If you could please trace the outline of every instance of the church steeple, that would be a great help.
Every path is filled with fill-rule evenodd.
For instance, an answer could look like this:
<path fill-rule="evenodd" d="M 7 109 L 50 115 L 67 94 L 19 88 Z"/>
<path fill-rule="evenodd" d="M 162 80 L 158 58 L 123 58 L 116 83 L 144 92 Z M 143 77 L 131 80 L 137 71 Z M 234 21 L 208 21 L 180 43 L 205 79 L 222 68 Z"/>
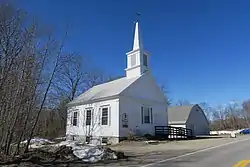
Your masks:
<path fill-rule="evenodd" d="M 138 20 L 135 24 L 135 30 L 134 37 L 133 50 L 142 49 L 143 48 L 142 43 L 142 41 L 139 29 L 139 23 Z"/>
<path fill-rule="evenodd" d="M 127 68 L 125 69 L 126 73 L 126 77 L 129 78 L 136 77 L 141 75 L 149 70 L 149 54 L 147 54 L 144 50 L 141 35 L 139 27 L 139 23 L 138 19 L 135 23 L 134 39 L 133 43 L 133 47 L 132 51 L 128 52 L 127 55 Z"/>

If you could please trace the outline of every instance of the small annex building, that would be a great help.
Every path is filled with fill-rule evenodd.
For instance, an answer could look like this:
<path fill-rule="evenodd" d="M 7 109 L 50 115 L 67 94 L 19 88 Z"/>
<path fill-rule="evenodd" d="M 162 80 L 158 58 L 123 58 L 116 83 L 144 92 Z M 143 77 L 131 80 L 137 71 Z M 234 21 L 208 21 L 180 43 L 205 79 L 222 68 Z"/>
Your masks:
<path fill-rule="evenodd" d="M 169 107 L 168 110 L 168 122 L 169 126 L 187 128 L 192 130 L 194 136 L 205 135 L 210 135 L 209 122 L 204 112 L 201 107 L 197 104 L 194 105 L 182 106 L 177 106 Z"/>

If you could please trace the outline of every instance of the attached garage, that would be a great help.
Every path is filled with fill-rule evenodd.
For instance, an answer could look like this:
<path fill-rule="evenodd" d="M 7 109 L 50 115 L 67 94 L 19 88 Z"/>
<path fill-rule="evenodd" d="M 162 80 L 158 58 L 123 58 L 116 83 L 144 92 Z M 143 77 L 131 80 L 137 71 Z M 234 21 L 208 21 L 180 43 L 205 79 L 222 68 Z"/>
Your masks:
<path fill-rule="evenodd" d="M 181 127 L 185 128 L 192 129 L 193 133 L 194 136 L 207 135 L 209 135 L 210 134 L 209 123 L 204 113 L 204 112 L 198 104 L 194 105 L 184 106 L 177 106 L 169 107 L 168 110 L 168 122 L 169 126 L 177 127 Z"/>

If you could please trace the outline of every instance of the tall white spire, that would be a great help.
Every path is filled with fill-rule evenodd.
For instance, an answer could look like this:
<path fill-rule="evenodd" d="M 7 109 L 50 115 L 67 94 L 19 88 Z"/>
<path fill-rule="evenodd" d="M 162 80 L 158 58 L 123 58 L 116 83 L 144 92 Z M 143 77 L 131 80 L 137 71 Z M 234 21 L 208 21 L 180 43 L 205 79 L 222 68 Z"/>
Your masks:
<path fill-rule="evenodd" d="M 140 33 L 139 24 L 138 20 L 135 24 L 134 38 L 133 49 L 133 50 L 142 49 L 143 49 L 142 41 Z"/>
<path fill-rule="evenodd" d="M 138 19 L 135 23 L 134 39 L 133 43 L 133 47 L 132 51 L 128 52 L 127 55 L 127 68 L 125 69 L 126 73 L 126 77 L 128 78 L 140 76 L 146 72 L 149 71 L 149 54 L 147 54 L 144 50 L 143 46 L 142 41 L 139 24 Z"/>

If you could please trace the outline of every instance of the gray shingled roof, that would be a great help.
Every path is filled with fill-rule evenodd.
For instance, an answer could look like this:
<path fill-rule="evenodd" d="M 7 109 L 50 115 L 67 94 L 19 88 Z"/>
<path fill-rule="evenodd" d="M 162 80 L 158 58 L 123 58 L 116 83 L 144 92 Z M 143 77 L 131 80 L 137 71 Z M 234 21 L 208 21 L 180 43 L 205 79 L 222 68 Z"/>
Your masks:
<path fill-rule="evenodd" d="M 70 105 L 76 105 L 80 103 L 88 103 L 88 102 L 100 99 L 111 97 L 118 95 L 121 93 L 128 87 L 133 83 L 140 77 L 136 77 L 130 78 L 122 77 L 124 78 L 121 78 L 108 82 L 95 86 L 91 88 L 87 91 L 74 99 L 74 100 L 67 104 Z"/>
<path fill-rule="evenodd" d="M 191 109 L 196 105 L 191 105 L 187 106 L 177 106 L 169 107 L 168 110 L 168 120 L 169 124 L 179 124 L 179 123 L 181 124 L 186 123 L 187 120 L 189 116 Z"/>

